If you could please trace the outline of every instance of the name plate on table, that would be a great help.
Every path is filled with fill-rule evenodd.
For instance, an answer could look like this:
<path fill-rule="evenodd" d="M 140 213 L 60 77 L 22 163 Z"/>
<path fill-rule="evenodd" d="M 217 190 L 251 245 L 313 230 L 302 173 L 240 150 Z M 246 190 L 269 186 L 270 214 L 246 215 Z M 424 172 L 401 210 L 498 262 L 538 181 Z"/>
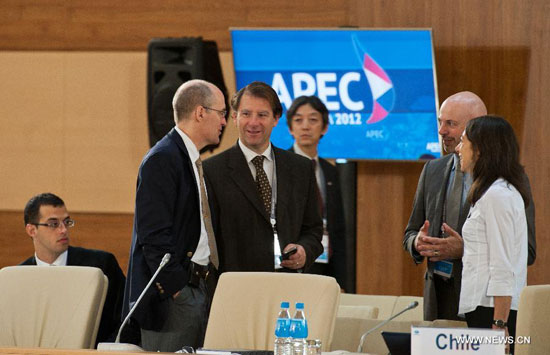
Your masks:
<path fill-rule="evenodd" d="M 504 354 L 505 348 L 505 344 L 509 341 L 503 330 L 468 328 L 439 328 L 417 327 L 412 326 L 411 329 L 411 355 L 440 354 L 468 354 L 499 355 Z"/>

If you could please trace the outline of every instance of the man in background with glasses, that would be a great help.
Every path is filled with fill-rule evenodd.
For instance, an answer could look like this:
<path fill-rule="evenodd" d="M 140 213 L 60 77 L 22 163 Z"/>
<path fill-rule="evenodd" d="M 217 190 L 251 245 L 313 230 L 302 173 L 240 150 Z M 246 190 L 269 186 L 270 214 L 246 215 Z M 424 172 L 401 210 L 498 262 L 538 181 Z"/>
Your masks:
<path fill-rule="evenodd" d="M 323 102 L 316 96 L 300 96 L 293 101 L 286 114 L 287 125 L 290 133 L 294 138 L 294 144 L 289 150 L 307 158 L 313 162 L 314 169 L 319 192 L 320 209 L 323 220 L 323 235 L 322 240 L 323 252 L 306 272 L 316 274 L 327 275 L 335 278 L 343 291 L 346 286 L 346 266 L 348 258 L 346 254 L 346 237 L 344 211 L 338 172 L 337 168 L 329 162 L 318 155 L 318 149 L 321 139 L 327 133 L 329 126 L 329 111 Z"/>
<path fill-rule="evenodd" d="M 44 193 L 32 197 L 25 206 L 24 213 L 25 230 L 33 242 L 35 255 L 24 261 L 21 265 L 53 266 L 86 266 L 100 268 L 108 278 L 109 284 L 100 324 L 96 340 L 96 345 L 100 342 L 113 342 L 121 322 L 121 315 L 125 278 L 123 273 L 114 255 L 105 251 L 88 249 L 70 246 L 69 229 L 75 225 L 75 221 L 70 216 L 63 200 L 54 194 Z"/>

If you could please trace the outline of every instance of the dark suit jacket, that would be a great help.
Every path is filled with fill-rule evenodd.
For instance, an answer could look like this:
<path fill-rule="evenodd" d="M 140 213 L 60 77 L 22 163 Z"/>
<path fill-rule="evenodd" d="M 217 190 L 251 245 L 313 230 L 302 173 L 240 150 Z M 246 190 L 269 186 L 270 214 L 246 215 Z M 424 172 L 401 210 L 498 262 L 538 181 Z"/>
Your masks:
<path fill-rule="evenodd" d="M 165 253 L 172 253 L 172 258 L 158 275 L 153 285 L 146 294 L 133 315 L 142 328 L 156 330 L 163 325 L 167 305 L 165 301 L 188 284 L 191 258 L 197 246 L 200 235 L 200 210 L 198 190 L 191 162 L 186 147 L 179 133 L 173 129 L 156 144 L 145 156 L 139 169 L 137 185 L 133 235 L 127 278 L 123 313 L 127 315 L 130 305 L 135 302 L 158 267 Z"/>
<path fill-rule="evenodd" d="M 204 166 L 212 212 L 213 222 L 220 259 L 220 271 L 274 271 L 273 234 L 269 216 L 262 203 L 253 177 L 240 147 L 237 145 L 205 161 Z M 296 243 L 304 247 L 306 254 L 306 269 L 322 252 L 322 220 L 320 214 L 313 166 L 309 160 L 287 151 L 272 147 L 274 152 L 276 168 L 277 194 L 276 216 L 278 236 L 281 250 L 289 243 Z"/>
<path fill-rule="evenodd" d="M 429 220 L 430 224 L 429 231 L 430 236 L 439 236 L 442 222 L 442 215 L 447 185 L 453 165 L 453 154 L 449 154 L 443 157 L 426 163 L 420 176 L 414 200 L 413 209 L 404 235 L 403 246 L 411 255 L 417 264 L 422 263 L 424 258 L 414 249 L 414 240 L 425 220 Z M 435 263 L 428 261 L 428 268 L 425 276 L 424 299 L 424 319 L 429 320 L 440 318 L 441 313 L 446 311 L 437 309 L 437 296 L 440 291 L 436 289 L 433 272 Z M 439 304 L 447 310 L 452 309 L 455 315 L 458 311 L 458 306 L 462 269 L 462 259 L 453 260 L 453 276 L 450 281 L 456 293 L 450 300 L 439 300 Z M 531 203 L 526 209 L 526 213 L 528 228 L 528 265 L 532 264 L 536 257 L 536 248 L 534 216 L 534 203 L 531 196 Z M 471 205 L 466 201 L 461 212 L 457 232 L 461 234 L 463 225 Z M 528 178 L 526 177 L 529 195 L 531 195 Z"/>
<path fill-rule="evenodd" d="M 343 206 L 338 171 L 336 167 L 323 158 L 319 158 L 319 165 L 324 175 L 325 181 L 326 200 L 325 203 L 327 223 L 327 228 L 329 235 L 329 243 L 332 253 L 328 264 L 327 275 L 335 278 L 339 284 L 341 288 L 345 288 L 346 282 L 346 266 L 347 262 L 346 249 L 345 218 L 344 219 Z M 288 150 L 294 152 L 293 146 Z"/>
<path fill-rule="evenodd" d="M 125 277 L 116 259 L 113 254 L 99 250 L 95 250 L 69 246 L 67 258 L 67 266 L 86 266 L 100 268 L 107 277 L 109 282 L 108 289 L 96 340 L 96 345 L 100 342 L 114 342 L 121 322 L 121 314 L 123 299 Z M 36 265 L 36 258 L 33 256 L 21 263 L 21 265 Z"/>

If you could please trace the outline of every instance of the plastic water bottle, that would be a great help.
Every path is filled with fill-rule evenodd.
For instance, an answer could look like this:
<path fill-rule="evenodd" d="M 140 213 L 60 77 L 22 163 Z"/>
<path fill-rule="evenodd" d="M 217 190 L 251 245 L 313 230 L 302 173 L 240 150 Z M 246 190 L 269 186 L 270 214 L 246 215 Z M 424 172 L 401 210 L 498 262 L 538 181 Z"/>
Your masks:
<path fill-rule="evenodd" d="M 290 351 L 290 321 L 289 306 L 289 302 L 281 302 L 281 308 L 277 320 L 275 332 L 274 355 L 292 355 Z"/>
<path fill-rule="evenodd" d="M 304 303 L 296 303 L 296 312 L 290 323 L 290 336 L 292 339 L 292 351 L 293 355 L 306 355 L 307 345 L 306 341 L 308 334 L 308 330 L 307 321 L 304 312 Z"/>

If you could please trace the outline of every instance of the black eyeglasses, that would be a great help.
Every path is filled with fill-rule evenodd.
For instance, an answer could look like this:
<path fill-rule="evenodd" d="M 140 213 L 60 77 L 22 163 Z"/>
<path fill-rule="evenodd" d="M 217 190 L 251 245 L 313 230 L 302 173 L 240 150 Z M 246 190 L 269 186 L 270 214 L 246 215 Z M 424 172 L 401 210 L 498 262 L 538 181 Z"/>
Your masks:
<path fill-rule="evenodd" d="M 220 114 L 221 116 L 225 118 L 227 114 L 227 110 L 220 110 L 209 107 L 203 106 L 203 108 L 214 111 Z"/>
<path fill-rule="evenodd" d="M 75 225 L 75 221 L 71 219 L 67 219 L 63 221 L 53 220 L 46 223 L 29 223 L 36 226 L 44 226 L 48 227 L 52 229 L 56 229 L 60 227 L 62 223 L 63 224 L 64 224 L 66 228 L 70 228 L 74 226 Z"/>

